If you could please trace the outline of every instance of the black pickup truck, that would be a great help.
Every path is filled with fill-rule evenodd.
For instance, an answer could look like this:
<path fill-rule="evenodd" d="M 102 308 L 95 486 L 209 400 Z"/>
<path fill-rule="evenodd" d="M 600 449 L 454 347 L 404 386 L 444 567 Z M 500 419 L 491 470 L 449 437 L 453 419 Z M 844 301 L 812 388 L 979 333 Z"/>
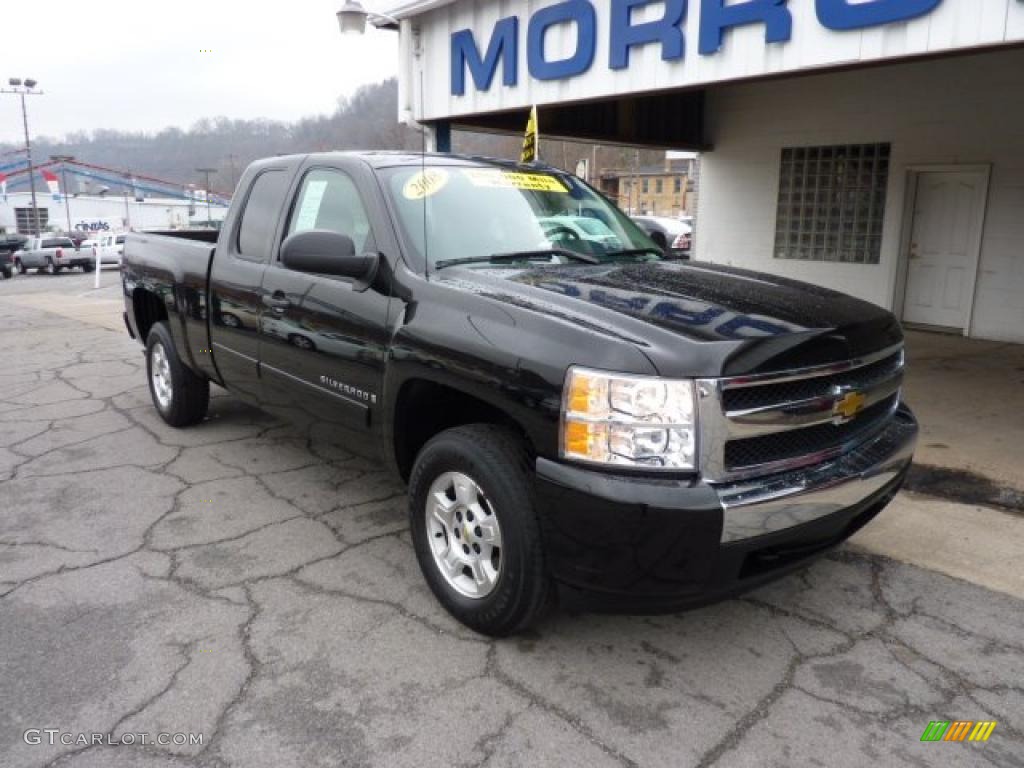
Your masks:
<path fill-rule="evenodd" d="M 597 192 L 571 175 L 546 167 L 447 155 L 325 153 L 263 160 L 247 169 L 221 231 L 129 234 L 124 254 L 123 283 L 128 331 L 145 345 L 153 404 L 167 423 L 181 428 L 204 420 L 211 382 L 317 436 L 380 459 L 408 484 L 411 529 L 421 570 L 437 598 L 458 619 L 480 632 L 503 636 L 529 626 L 552 596 L 576 608 L 651 612 L 675 610 L 722 598 L 783 575 L 855 533 L 892 500 L 911 461 L 918 425 L 902 402 L 903 334 L 893 315 L 875 306 L 813 285 L 709 264 L 668 261 L 647 235 Z"/>

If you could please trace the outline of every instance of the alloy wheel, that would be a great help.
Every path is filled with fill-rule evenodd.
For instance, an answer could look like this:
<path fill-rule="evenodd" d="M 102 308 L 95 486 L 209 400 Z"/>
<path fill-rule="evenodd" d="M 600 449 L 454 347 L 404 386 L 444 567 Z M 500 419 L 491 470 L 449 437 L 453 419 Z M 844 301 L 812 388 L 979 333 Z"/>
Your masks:
<path fill-rule="evenodd" d="M 151 353 L 151 379 L 155 396 L 159 405 L 163 409 L 169 408 L 172 400 L 173 388 L 169 360 L 162 344 L 158 342 L 153 345 Z"/>
<path fill-rule="evenodd" d="M 428 538 L 435 565 L 448 585 L 464 597 L 482 599 L 494 590 L 500 579 L 503 561 L 501 532 L 496 512 L 479 485 L 466 474 L 455 472 L 447 472 L 440 475 L 432 484 L 428 493 L 425 512 Z"/>

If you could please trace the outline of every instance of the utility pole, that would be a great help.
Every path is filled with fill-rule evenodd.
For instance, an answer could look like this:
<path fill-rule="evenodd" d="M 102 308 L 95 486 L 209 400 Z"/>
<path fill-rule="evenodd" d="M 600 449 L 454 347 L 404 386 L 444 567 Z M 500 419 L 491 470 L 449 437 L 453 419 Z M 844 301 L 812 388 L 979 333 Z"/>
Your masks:
<path fill-rule="evenodd" d="M 131 223 L 129 201 L 129 196 L 130 186 L 133 190 L 132 177 L 128 172 L 125 176 L 127 182 L 124 186 L 125 220 L 127 231 L 131 231 Z"/>
<path fill-rule="evenodd" d="M 231 193 L 233 195 L 237 185 L 237 173 L 235 161 L 238 159 L 238 156 L 232 153 L 227 156 L 229 163 L 231 182 Z"/>
<path fill-rule="evenodd" d="M 38 237 L 41 233 L 35 188 L 34 171 L 33 165 L 25 99 L 25 95 L 43 95 L 43 92 L 34 90 L 38 82 L 33 79 L 28 78 L 23 81 L 19 78 L 10 78 L 8 82 L 11 88 L 0 90 L 0 92 L 20 95 L 23 121 L 25 143 L 28 163 L 28 172 L 33 213 L 34 235 Z"/>
<path fill-rule="evenodd" d="M 66 163 L 75 159 L 73 156 L 63 155 L 53 155 L 50 159 L 52 161 L 61 163 L 61 181 L 66 212 L 67 233 L 70 237 L 72 231 L 66 174 Z"/>
<path fill-rule="evenodd" d="M 208 216 L 208 227 L 213 228 L 212 219 L 211 199 L 210 180 L 210 175 L 217 172 L 215 168 L 203 167 L 205 168 L 196 168 L 196 171 L 205 175 L 205 191 Z"/>

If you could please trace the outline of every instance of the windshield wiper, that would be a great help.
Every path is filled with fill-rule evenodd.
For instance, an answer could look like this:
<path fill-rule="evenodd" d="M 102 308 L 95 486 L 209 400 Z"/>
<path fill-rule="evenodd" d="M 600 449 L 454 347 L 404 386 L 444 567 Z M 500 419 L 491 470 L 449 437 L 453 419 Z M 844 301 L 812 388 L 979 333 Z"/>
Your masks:
<path fill-rule="evenodd" d="M 453 266 L 477 263 L 499 263 L 544 258 L 548 258 L 553 255 L 590 264 L 598 264 L 602 261 L 593 255 L 579 253 L 568 249 L 554 247 L 541 249 L 504 253 L 498 253 L 488 256 L 470 257 L 438 261 L 433 267 L 438 270 Z"/>
<path fill-rule="evenodd" d="M 604 255 L 611 258 L 644 255 L 655 255 L 664 258 L 665 254 L 663 250 L 653 247 L 627 249 L 610 252 Z"/>

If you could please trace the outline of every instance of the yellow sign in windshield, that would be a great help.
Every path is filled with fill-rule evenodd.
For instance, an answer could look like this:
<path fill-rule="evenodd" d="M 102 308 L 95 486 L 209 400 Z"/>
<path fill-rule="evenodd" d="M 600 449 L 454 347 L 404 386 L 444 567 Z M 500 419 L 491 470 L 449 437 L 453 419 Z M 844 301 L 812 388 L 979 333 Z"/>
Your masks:
<path fill-rule="evenodd" d="M 495 168 L 480 168 L 478 169 L 463 169 L 462 173 L 467 177 L 474 186 L 494 188 L 512 188 L 532 191 L 565 193 L 569 190 L 562 182 L 553 175 L 537 173 L 512 171 Z"/>

